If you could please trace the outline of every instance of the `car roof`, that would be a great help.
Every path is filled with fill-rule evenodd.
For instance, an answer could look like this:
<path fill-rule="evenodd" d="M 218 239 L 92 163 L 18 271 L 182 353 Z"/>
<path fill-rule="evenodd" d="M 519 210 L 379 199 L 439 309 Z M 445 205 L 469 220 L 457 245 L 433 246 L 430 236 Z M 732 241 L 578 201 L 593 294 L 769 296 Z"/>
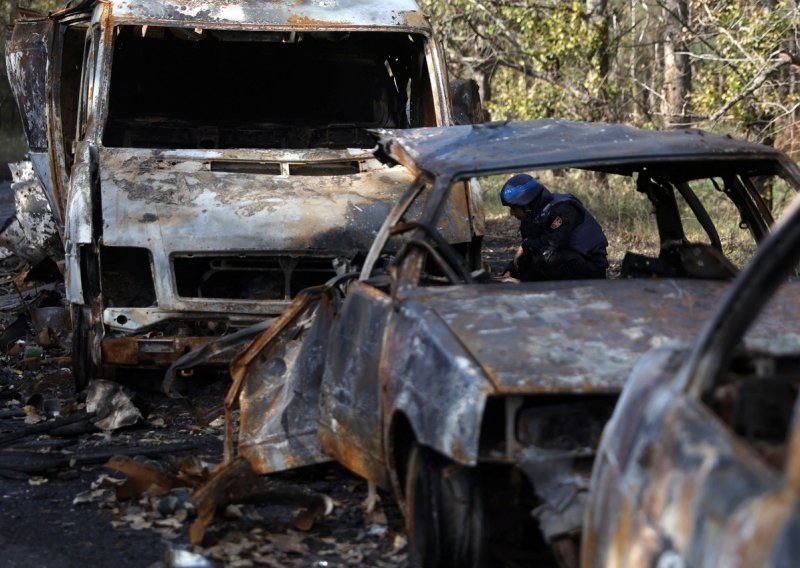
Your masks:
<path fill-rule="evenodd" d="M 397 161 L 414 170 L 422 170 L 436 177 L 461 178 L 523 170 L 576 167 L 628 174 L 646 169 L 661 169 L 684 179 L 714 175 L 717 168 L 721 173 L 734 172 L 773 173 L 779 163 L 793 165 L 783 153 L 773 148 L 693 129 L 662 131 L 646 130 L 620 124 L 572 121 L 557 119 L 539 119 L 525 122 L 501 122 L 449 127 L 375 131 L 383 151 Z"/>
<path fill-rule="evenodd" d="M 250 27 L 273 26 L 310 30 L 363 27 L 392 27 L 429 29 L 429 24 L 420 11 L 414 0 L 318 0 L 299 2 L 295 0 L 166 0 L 77 0 L 68 3 L 62 13 L 85 11 L 96 5 L 108 4 L 115 23 L 151 21 L 179 26 L 185 26 L 197 23 L 221 26 L 239 26 Z"/>

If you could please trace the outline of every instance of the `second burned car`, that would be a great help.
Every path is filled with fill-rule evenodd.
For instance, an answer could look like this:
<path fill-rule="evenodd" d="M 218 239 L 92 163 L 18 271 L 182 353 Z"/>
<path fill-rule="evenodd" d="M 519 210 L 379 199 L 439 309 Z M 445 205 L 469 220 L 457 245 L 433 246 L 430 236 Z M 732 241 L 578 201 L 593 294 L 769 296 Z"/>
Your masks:
<path fill-rule="evenodd" d="M 418 176 L 386 219 L 360 271 L 305 291 L 273 325 L 242 352 L 232 366 L 234 383 L 227 402 L 240 404 L 239 452 L 263 473 L 334 459 L 375 484 L 391 489 L 404 510 L 413 562 L 427 566 L 470 566 L 534 558 L 545 564 L 576 565 L 589 475 L 600 435 L 636 358 L 650 348 L 695 334 L 737 270 L 730 231 L 741 230 L 752 247 L 766 235 L 774 219 L 761 195 L 763 188 L 782 184 L 790 192 L 800 188 L 798 168 L 777 150 L 696 131 L 654 132 L 613 125 L 541 120 L 529 122 L 380 132 L 380 148 L 388 159 L 401 163 Z M 448 245 L 437 229 L 453 184 L 477 176 L 556 169 L 600 172 L 621 183 L 631 184 L 654 210 L 655 251 L 629 251 L 621 260 L 620 275 L 609 279 L 502 284 L 487 271 L 469 271 L 464 257 Z M 713 218 L 725 205 L 735 212 L 734 228 L 718 228 Z"/>

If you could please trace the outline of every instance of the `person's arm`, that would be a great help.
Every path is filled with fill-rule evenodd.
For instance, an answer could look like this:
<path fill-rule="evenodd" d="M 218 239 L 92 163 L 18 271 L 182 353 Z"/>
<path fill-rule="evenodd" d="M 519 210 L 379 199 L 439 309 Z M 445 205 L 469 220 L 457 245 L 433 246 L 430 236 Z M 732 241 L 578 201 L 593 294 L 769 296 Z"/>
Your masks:
<path fill-rule="evenodd" d="M 569 240 L 571 233 L 583 220 L 581 211 L 571 203 L 561 203 L 554 206 L 548 219 L 548 230 L 537 236 L 532 236 L 523 240 L 522 247 L 533 254 L 541 254 L 545 251 L 556 251 L 564 247 Z"/>

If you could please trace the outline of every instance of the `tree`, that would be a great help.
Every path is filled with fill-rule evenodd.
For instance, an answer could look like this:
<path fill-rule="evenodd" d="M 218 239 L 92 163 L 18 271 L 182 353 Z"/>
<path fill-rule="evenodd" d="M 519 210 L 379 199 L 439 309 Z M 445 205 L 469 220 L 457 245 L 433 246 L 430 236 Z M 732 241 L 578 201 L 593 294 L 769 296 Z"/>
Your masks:
<path fill-rule="evenodd" d="M 666 126 L 671 127 L 687 127 L 690 123 L 692 80 L 689 52 L 684 31 L 686 22 L 690 21 L 687 0 L 666 0 L 664 6 L 666 23 L 663 46 L 664 52 L 664 79 L 663 83 L 664 99 L 664 114 Z"/>
<path fill-rule="evenodd" d="M 477 79 L 488 107 L 496 118 L 520 119 L 545 116 L 632 122 L 640 126 L 681 127 L 690 125 L 731 130 L 769 144 L 795 131 L 800 108 L 798 44 L 800 36 L 800 11 L 795 0 L 591 0 L 562 2 L 554 0 L 422 0 L 422 7 L 430 13 L 435 30 L 445 43 L 453 74 Z"/>

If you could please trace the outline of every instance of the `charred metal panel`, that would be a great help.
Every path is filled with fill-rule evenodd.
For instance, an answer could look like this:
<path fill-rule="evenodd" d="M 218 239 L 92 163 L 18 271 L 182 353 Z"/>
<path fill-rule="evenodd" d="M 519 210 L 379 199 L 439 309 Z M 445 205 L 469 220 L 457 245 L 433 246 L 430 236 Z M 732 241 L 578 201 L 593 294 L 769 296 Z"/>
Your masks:
<path fill-rule="evenodd" d="M 778 475 L 759 460 L 718 421 L 711 418 L 707 409 L 684 398 L 677 404 L 671 404 L 679 394 L 662 386 L 667 377 L 659 376 L 645 396 L 646 403 L 632 412 L 620 409 L 616 412 L 636 421 L 636 425 L 616 423 L 608 429 L 622 434 L 634 426 L 636 434 L 634 445 L 623 461 L 601 448 L 591 493 L 593 501 L 585 530 L 584 566 L 632 566 L 653 564 L 669 557 L 686 559 L 690 566 L 717 566 L 722 536 L 729 531 L 736 513 L 777 483 Z"/>
<path fill-rule="evenodd" d="M 240 420 L 239 453 L 250 461 L 254 469 L 261 473 L 270 473 L 330 460 L 323 454 L 319 443 L 316 418 L 318 410 L 320 386 L 326 354 L 329 348 L 328 334 L 333 316 L 329 297 L 321 294 L 304 312 L 291 327 L 287 328 L 269 348 L 248 365 L 240 397 Z"/>
<path fill-rule="evenodd" d="M 34 173 L 30 161 L 9 164 L 14 182 L 12 186 L 15 199 L 15 214 L 6 223 L 0 231 L 0 245 L 12 251 L 19 257 L 33 265 L 48 257 L 59 259 L 63 253 L 57 226 L 43 187 Z"/>
<path fill-rule="evenodd" d="M 480 430 L 486 397 L 495 390 L 480 365 L 460 340 L 432 308 L 421 302 L 406 301 L 397 312 L 393 312 L 387 324 L 381 370 L 385 412 L 405 414 L 414 427 L 417 441 L 465 465 L 476 465 L 478 456 Z"/>
<path fill-rule="evenodd" d="M 112 0 L 111 4 L 113 17 L 118 21 L 130 20 L 140 22 L 155 20 L 187 25 L 199 23 L 221 26 L 236 26 L 244 29 L 262 26 L 280 26 L 298 28 L 323 29 L 342 26 L 357 27 L 361 26 L 412 27 L 424 29 L 430 27 L 413 0 L 388 0 L 384 2 L 351 0 L 314 0 L 299 2 L 288 0 L 264 2 L 259 0 L 239 0 L 235 2 L 198 0 L 147 0 L 132 2 L 125 0 Z"/>
<path fill-rule="evenodd" d="M 380 365 L 382 360 L 386 318 L 391 308 L 389 296 L 381 291 L 359 282 L 352 284 L 334 325 L 329 331 L 328 359 L 325 366 L 319 415 L 320 435 L 324 451 L 358 474 L 384 486 L 386 477 L 383 464 Z"/>
<path fill-rule="evenodd" d="M 44 192 L 45 196 L 48 200 L 50 208 L 53 212 L 60 212 L 61 209 L 54 192 L 54 183 L 51 175 L 50 164 L 50 155 L 46 152 L 38 152 L 30 151 L 29 156 L 35 174 L 44 186 Z"/>
<path fill-rule="evenodd" d="M 84 304 L 83 284 L 81 275 L 79 246 L 93 243 L 94 227 L 92 205 L 92 187 L 96 178 L 94 172 L 96 168 L 96 149 L 92 144 L 83 142 L 79 146 L 68 191 L 66 211 L 68 212 L 65 224 L 65 275 L 67 299 L 74 304 Z"/>
<path fill-rule="evenodd" d="M 158 310 L 106 313 L 104 321 L 117 321 L 120 314 L 126 317 L 125 325 L 114 324 L 116 328 L 135 331 L 158 321 L 158 312 L 200 311 L 226 313 L 236 312 L 269 314 L 281 311 L 289 302 L 285 294 L 257 303 L 246 296 L 240 299 L 203 297 L 185 291 L 197 288 L 190 282 L 181 284 L 183 293 L 175 288 L 174 263 L 183 258 L 220 257 L 252 257 L 297 258 L 325 261 L 331 269 L 334 256 L 349 259 L 369 248 L 393 202 L 413 181 L 410 173 L 402 167 L 387 168 L 362 151 L 336 150 L 291 151 L 219 150 L 168 151 L 103 149 L 100 162 L 103 215 L 103 243 L 108 246 L 146 247 L 152 254 Z M 75 218 L 82 212 L 84 222 L 69 224 L 71 242 L 91 242 L 88 181 L 91 167 L 88 156 L 82 154 L 73 181 L 72 205 Z M 441 230 L 453 242 L 469 242 L 473 234 L 464 194 L 450 206 Z M 291 175 L 291 164 L 333 164 L 359 162 L 361 172 L 350 175 L 328 176 Z M 231 165 L 266 164 L 288 165 L 289 176 L 260 173 Z M 283 275 L 275 284 L 283 286 Z"/>
<path fill-rule="evenodd" d="M 419 288 L 410 294 L 409 299 L 422 302 L 438 314 L 471 354 L 479 361 L 499 392 L 528 394 L 541 393 L 619 392 L 638 357 L 650 348 L 682 340 L 697 332 L 728 284 L 719 281 L 632 279 L 525 283 L 517 285 L 494 284 L 440 288 Z"/>
<path fill-rule="evenodd" d="M 328 310 L 328 303 L 320 298 L 333 293 L 333 282 L 329 285 L 310 288 L 298 295 L 287 309 L 264 331 L 257 336 L 231 363 L 231 374 L 233 383 L 225 398 L 226 428 L 225 462 L 230 463 L 234 458 L 234 418 L 233 411 L 237 405 L 249 405 L 251 401 L 243 399 L 241 394 L 246 382 L 255 399 L 248 412 L 248 427 L 239 430 L 260 468 L 301 461 L 314 452 L 310 450 L 311 442 L 305 435 L 315 415 L 306 415 L 304 420 L 289 430 L 283 428 L 282 411 L 307 404 L 307 400 L 299 396 L 295 399 L 291 391 L 281 390 L 282 385 L 289 389 L 295 388 L 287 381 L 304 378 L 293 373 L 293 367 L 299 363 L 296 354 L 298 343 L 294 340 L 299 336 L 307 335 L 316 309 L 323 303 L 323 310 Z M 301 429 L 296 441 L 304 451 L 295 461 L 291 452 L 296 447 L 287 442 L 287 435 L 298 434 L 297 426 Z M 324 314 L 310 339 L 313 344 L 324 331 L 320 325 L 330 320 Z M 321 363 L 316 354 L 311 354 L 313 361 L 309 369 L 312 373 L 311 384 L 315 384 L 316 379 L 313 374 Z M 281 408 L 275 412 L 267 409 L 274 403 Z M 260 436 L 269 438 L 271 443 L 265 444 Z M 291 366 L 287 366 L 286 354 L 290 355 Z M 259 431 L 259 436 L 254 436 L 253 431 Z"/>
<path fill-rule="evenodd" d="M 542 119 L 525 122 L 507 123 L 490 123 L 444 129 L 424 128 L 401 131 L 379 131 L 382 146 L 387 154 L 406 165 L 412 160 L 414 166 L 432 174 L 450 178 L 465 174 L 478 175 L 524 169 L 595 166 L 610 171 L 630 171 L 629 164 L 648 164 L 657 168 L 659 163 L 684 162 L 681 168 L 671 167 L 670 172 L 679 177 L 708 177 L 734 171 L 772 173 L 780 165 L 799 173 L 796 165 L 774 148 L 694 130 L 656 131 L 642 130 L 621 124 L 581 123 L 555 119 Z"/>
<path fill-rule="evenodd" d="M 104 150 L 101 156 L 101 180 L 105 244 L 115 246 L 142 246 L 144 242 L 161 256 L 169 256 L 172 252 L 269 251 L 303 251 L 307 254 L 322 250 L 328 255 L 346 255 L 367 249 L 393 202 L 412 180 L 408 172 L 402 168 L 387 169 L 380 167 L 349 176 L 301 176 L 222 172 L 211 170 L 214 162 L 247 159 L 236 152 L 198 152 L 200 158 L 175 152 L 165 156 L 156 151 L 136 150 Z M 278 158 L 278 152 L 264 152 L 260 157 L 262 161 L 291 162 L 291 157 Z M 347 152 L 338 155 L 347 160 Z"/>
<path fill-rule="evenodd" d="M 15 23 L 12 34 L 6 43 L 6 63 L 11 86 L 20 111 L 29 148 L 35 152 L 46 151 L 48 147 L 47 126 L 47 88 L 46 81 L 53 29 L 53 21 L 46 19 L 28 20 L 22 19 Z"/>

